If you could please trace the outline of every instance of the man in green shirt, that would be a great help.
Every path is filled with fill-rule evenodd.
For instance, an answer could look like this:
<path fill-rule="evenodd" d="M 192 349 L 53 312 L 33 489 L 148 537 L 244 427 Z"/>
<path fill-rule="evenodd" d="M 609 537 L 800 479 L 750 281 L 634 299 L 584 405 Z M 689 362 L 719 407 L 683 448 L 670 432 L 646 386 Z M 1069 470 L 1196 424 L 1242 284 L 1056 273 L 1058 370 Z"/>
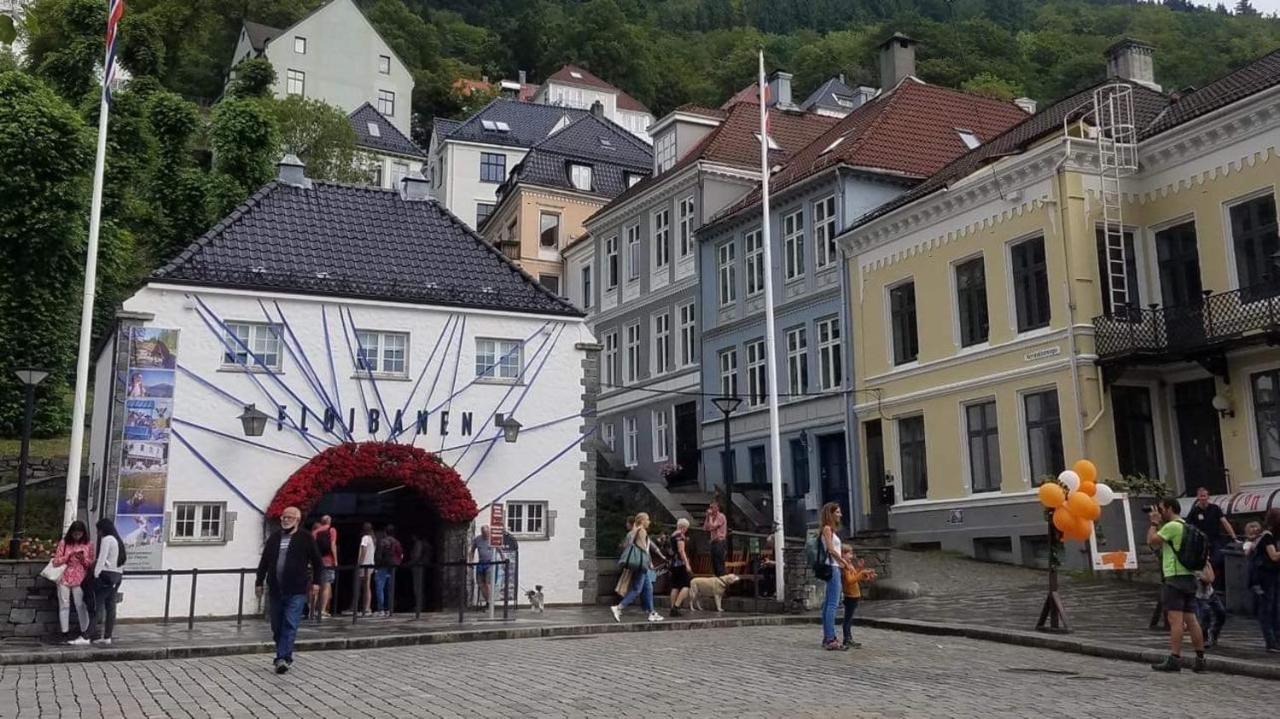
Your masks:
<path fill-rule="evenodd" d="M 1192 671 L 1201 672 L 1205 671 L 1204 642 L 1203 634 L 1195 613 L 1196 581 L 1192 570 L 1182 565 L 1176 553 L 1181 546 L 1186 528 L 1180 514 L 1180 506 L 1177 498 L 1161 499 L 1150 511 L 1150 524 L 1147 535 L 1147 544 L 1161 553 L 1162 569 L 1161 602 L 1166 613 L 1170 631 L 1170 656 L 1151 667 L 1157 671 L 1176 672 L 1181 670 L 1181 652 L 1184 627 L 1190 635 L 1197 656 Z"/>

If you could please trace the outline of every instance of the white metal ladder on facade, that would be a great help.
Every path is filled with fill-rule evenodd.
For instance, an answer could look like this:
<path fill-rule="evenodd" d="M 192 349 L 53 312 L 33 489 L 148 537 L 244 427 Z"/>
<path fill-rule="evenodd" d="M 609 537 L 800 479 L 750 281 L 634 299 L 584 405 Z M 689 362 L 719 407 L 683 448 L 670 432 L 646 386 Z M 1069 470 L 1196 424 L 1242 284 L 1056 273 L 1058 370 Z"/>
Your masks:
<path fill-rule="evenodd" d="M 1109 281 L 1109 295 L 1107 299 L 1113 316 L 1123 317 L 1129 303 L 1129 294 L 1122 203 L 1122 179 L 1137 171 L 1137 150 L 1132 87 L 1121 82 L 1101 86 L 1093 92 L 1093 118 L 1096 130 L 1100 199 L 1102 210 L 1102 230 L 1104 237 L 1105 256 L 1103 265 Z"/>

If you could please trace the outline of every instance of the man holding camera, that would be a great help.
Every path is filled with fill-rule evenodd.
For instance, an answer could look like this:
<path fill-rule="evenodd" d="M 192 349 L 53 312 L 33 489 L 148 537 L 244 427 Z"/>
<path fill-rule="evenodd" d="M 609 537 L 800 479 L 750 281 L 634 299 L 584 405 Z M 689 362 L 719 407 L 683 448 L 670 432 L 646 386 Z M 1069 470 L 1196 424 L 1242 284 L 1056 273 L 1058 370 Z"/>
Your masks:
<path fill-rule="evenodd" d="M 1180 506 L 1177 498 L 1165 498 L 1149 510 L 1150 524 L 1147 535 L 1147 542 L 1152 548 L 1160 551 L 1162 563 L 1162 581 L 1161 598 L 1170 629 L 1170 655 L 1152 667 L 1155 671 L 1176 672 L 1181 671 L 1181 651 L 1184 626 L 1190 634 L 1196 657 L 1192 670 L 1198 673 L 1205 671 L 1204 637 L 1195 612 L 1196 581 L 1192 569 L 1185 567 L 1178 558 L 1178 551 L 1184 539 L 1187 527 L 1180 515 Z"/>

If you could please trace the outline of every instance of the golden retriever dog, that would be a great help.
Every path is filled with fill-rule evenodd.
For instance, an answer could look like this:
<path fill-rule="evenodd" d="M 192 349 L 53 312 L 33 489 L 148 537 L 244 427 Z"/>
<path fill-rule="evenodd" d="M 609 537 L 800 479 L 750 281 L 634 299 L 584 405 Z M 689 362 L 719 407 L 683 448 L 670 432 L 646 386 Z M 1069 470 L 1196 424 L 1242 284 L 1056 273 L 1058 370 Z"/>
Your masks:
<path fill-rule="evenodd" d="M 692 579 L 689 591 L 689 609 L 697 612 L 701 610 L 700 598 L 706 597 L 714 599 L 715 607 L 717 612 L 722 612 L 722 600 L 729 586 L 740 580 L 736 574 L 728 574 L 720 577 L 697 577 Z"/>

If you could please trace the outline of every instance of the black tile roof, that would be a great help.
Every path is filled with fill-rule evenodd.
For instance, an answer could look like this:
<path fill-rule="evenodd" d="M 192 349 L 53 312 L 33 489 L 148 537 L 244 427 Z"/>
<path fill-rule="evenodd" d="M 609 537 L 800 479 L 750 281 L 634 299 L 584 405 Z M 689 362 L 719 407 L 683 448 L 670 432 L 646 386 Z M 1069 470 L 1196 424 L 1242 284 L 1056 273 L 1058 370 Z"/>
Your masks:
<path fill-rule="evenodd" d="M 426 160 L 426 153 L 401 132 L 367 101 L 348 116 L 357 137 L 357 146 L 387 153 Z M 371 123 L 378 128 L 379 135 L 375 137 L 370 130 Z"/>
<path fill-rule="evenodd" d="M 442 139 L 463 124 L 463 121 L 437 117 L 432 119 L 433 134 Z"/>
<path fill-rule="evenodd" d="M 487 144 L 529 148 L 547 138 L 555 127 L 565 118 L 572 122 L 589 113 L 585 110 L 523 102 L 498 97 L 447 134 L 447 139 L 467 141 Z M 509 130 L 503 131 L 484 128 L 484 121 L 506 123 Z"/>
<path fill-rule="evenodd" d="M 282 34 L 283 30 L 247 20 L 243 20 L 244 27 L 248 36 L 251 46 L 255 51 L 260 52 L 264 49 L 267 43 Z"/>
<path fill-rule="evenodd" d="M 273 181 L 266 185 L 152 276 L 153 280 L 186 284 L 375 299 L 426 305 L 457 306 L 513 312 L 580 317 L 583 313 L 539 284 L 440 205 L 431 200 L 405 201 L 398 191 L 315 181 L 308 189 Z"/>
<path fill-rule="evenodd" d="M 503 195 L 514 185 L 524 183 L 578 191 L 571 182 L 570 164 L 586 164 L 592 167 L 592 187 L 588 192 L 607 198 L 616 197 L 628 188 L 628 175 L 646 177 L 652 173 L 652 152 L 649 146 L 621 127 L 609 121 L 588 114 L 560 130 L 532 148 L 515 168 L 498 194 Z"/>
<path fill-rule="evenodd" d="M 1148 138 L 1280 83 L 1280 50 L 1276 50 L 1212 82 L 1204 87 L 1184 95 L 1173 102 L 1147 127 L 1141 132 L 1142 139 Z"/>
<path fill-rule="evenodd" d="M 805 110 L 813 110 L 817 107 L 843 113 L 849 113 L 853 108 L 843 105 L 836 101 L 836 95 L 851 102 L 855 95 L 855 91 L 851 88 L 838 77 L 832 77 L 825 82 L 810 94 L 800 106 Z"/>

